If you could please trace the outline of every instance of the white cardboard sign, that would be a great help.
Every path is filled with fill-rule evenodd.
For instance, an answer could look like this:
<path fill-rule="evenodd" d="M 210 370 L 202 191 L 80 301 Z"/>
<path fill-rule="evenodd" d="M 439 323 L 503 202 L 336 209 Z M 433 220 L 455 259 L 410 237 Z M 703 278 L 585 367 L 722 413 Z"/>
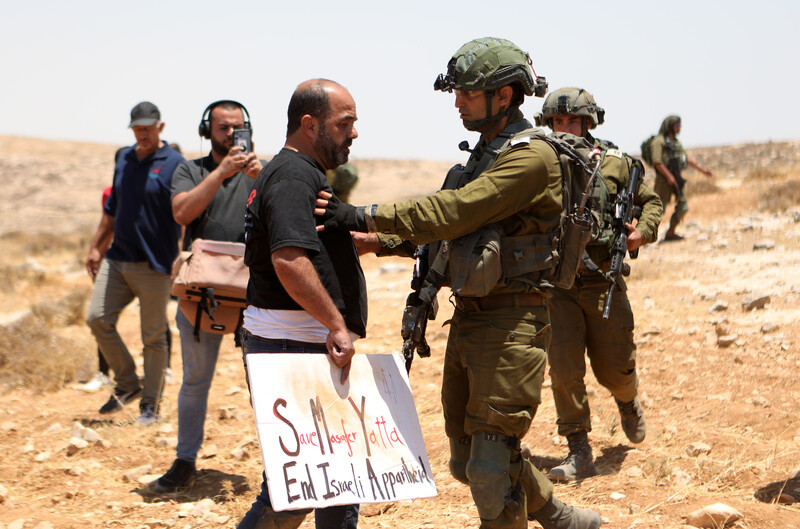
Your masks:
<path fill-rule="evenodd" d="M 437 493 L 406 372 L 398 354 L 354 355 L 349 376 L 344 386 L 340 382 L 341 370 L 324 354 L 291 354 L 265 353 L 246 355 L 251 392 L 263 462 L 273 508 L 277 511 L 336 505 L 393 501 L 435 496 Z"/>

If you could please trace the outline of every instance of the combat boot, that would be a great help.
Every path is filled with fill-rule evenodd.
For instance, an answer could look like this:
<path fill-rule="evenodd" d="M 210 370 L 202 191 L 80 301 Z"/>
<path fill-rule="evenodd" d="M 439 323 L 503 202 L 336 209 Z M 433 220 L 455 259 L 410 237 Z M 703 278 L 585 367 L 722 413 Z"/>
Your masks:
<path fill-rule="evenodd" d="M 646 425 L 643 410 L 637 396 L 632 401 L 625 403 L 616 400 L 620 413 L 622 429 L 629 440 L 634 443 L 640 443 L 645 439 L 646 433 Z"/>
<path fill-rule="evenodd" d="M 597 471 L 593 463 L 592 449 L 588 442 L 587 431 L 580 431 L 567 435 L 567 439 L 569 448 L 569 452 L 567 456 L 561 464 L 553 468 L 548 472 L 547 477 L 553 481 L 563 482 L 577 480 L 581 480 L 596 475 Z"/>
<path fill-rule="evenodd" d="M 599 528 L 603 521 L 599 514 L 591 510 L 575 508 L 562 502 L 553 495 L 546 505 L 539 510 L 529 515 L 529 519 L 538 521 L 544 529 L 595 529 Z"/>

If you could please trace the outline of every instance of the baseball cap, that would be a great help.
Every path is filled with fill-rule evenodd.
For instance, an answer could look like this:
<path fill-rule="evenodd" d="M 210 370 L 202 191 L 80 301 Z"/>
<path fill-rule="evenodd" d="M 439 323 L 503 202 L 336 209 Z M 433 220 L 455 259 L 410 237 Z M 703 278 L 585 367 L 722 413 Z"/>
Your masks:
<path fill-rule="evenodd" d="M 153 103 L 146 101 L 137 104 L 131 111 L 131 121 L 128 127 L 141 126 L 150 126 L 156 123 L 160 120 L 160 111 Z"/>

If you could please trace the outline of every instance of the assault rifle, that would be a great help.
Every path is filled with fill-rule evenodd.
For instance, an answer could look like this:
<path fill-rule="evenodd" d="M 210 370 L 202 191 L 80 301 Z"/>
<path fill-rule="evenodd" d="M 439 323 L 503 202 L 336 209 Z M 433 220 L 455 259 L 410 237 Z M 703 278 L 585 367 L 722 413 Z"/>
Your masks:
<path fill-rule="evenodd" d="M 671 157 L 666 165 L 667 168 L 673 176 L 676 183 L 675 187 L 676 191 L 676 199 L 679 200 L 682 196 L 686 181 L 682 176 L 681 160 L 677 157 Z"/>
<path fill-rule="evenodd" d="M 411 282 L 412 292 L 408 295 L 402 319 L 401 330 L 401 335 L 404 341 L 402 349 L 406 369 L 409 373 L 413 360 L 415 350 L 420 357 L 430 357 L 430 348 L 425 337 L 427 321 L 435 319 L 438 308 L 438 301 L 436 295 L 444 281 L 444 276 L 429 266 L 430 245 L 423 245 L 416 248 L 414 255 L 416 261 Z"/>
<path fill-rule="evenodd" d="M 641 217 L 641 208 L 634 205 L 635 196 L 638 189 L 643 170 L 641 164 L 638 160 L 634 160 L 632 166 L 629 185 L 617 194 L 614 204 L 612 226 L 614 239 L 611 250 L 611 263 L 609 271 L 605 275 L 610 282 L 603 312 L 603 318 L 608 319 L 612 300 L 613 292 L 620 274 L 627 277 L 630 273 L 630 266 L 623 261 L 627 250 L 628 231 L 625 224 L 632 222 L 632 219 Z M 638 255 L 638 248 L 630 252 L 631 259 L 636 259 Z"/>

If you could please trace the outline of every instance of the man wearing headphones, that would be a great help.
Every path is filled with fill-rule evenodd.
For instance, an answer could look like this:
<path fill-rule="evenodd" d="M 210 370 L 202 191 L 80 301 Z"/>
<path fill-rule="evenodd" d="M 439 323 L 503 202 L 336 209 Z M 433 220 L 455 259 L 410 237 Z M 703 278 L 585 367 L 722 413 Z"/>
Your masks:
<path fill-rule="evenodd" d="M 186 229 L 183 249 L 188 250 L 196 238 L 233 242 L 244 242 L 244 218 L 247 199 L 254 181 L 262 167 L 262 163 L 253 152 L 244 152 L 244 147 L 233 144 L 233 130 L 252 130 L 247 109 L 239 102 L 222 99 L 211 104 L 205 109 L 198 129 L 200 136 L 211 141 L 211 152 L 207 156 L 184 162 L 176 169 L 172 182 L 172 210 L 175 220 Z M 183 369 L 183 378 L 178 400 L 178 441 L 175 460 L 171 468 L 157 480 L 155 487 L 158 492 L 169 492 L 190 485 L 196 472 L 195 461 L 203 440 L 203 430 L 209 391 L 223 335 L 201 331 L 196 341 L 194 334 L 194 326 L 179 309 L 175 319 L 180 334 Z"/>

